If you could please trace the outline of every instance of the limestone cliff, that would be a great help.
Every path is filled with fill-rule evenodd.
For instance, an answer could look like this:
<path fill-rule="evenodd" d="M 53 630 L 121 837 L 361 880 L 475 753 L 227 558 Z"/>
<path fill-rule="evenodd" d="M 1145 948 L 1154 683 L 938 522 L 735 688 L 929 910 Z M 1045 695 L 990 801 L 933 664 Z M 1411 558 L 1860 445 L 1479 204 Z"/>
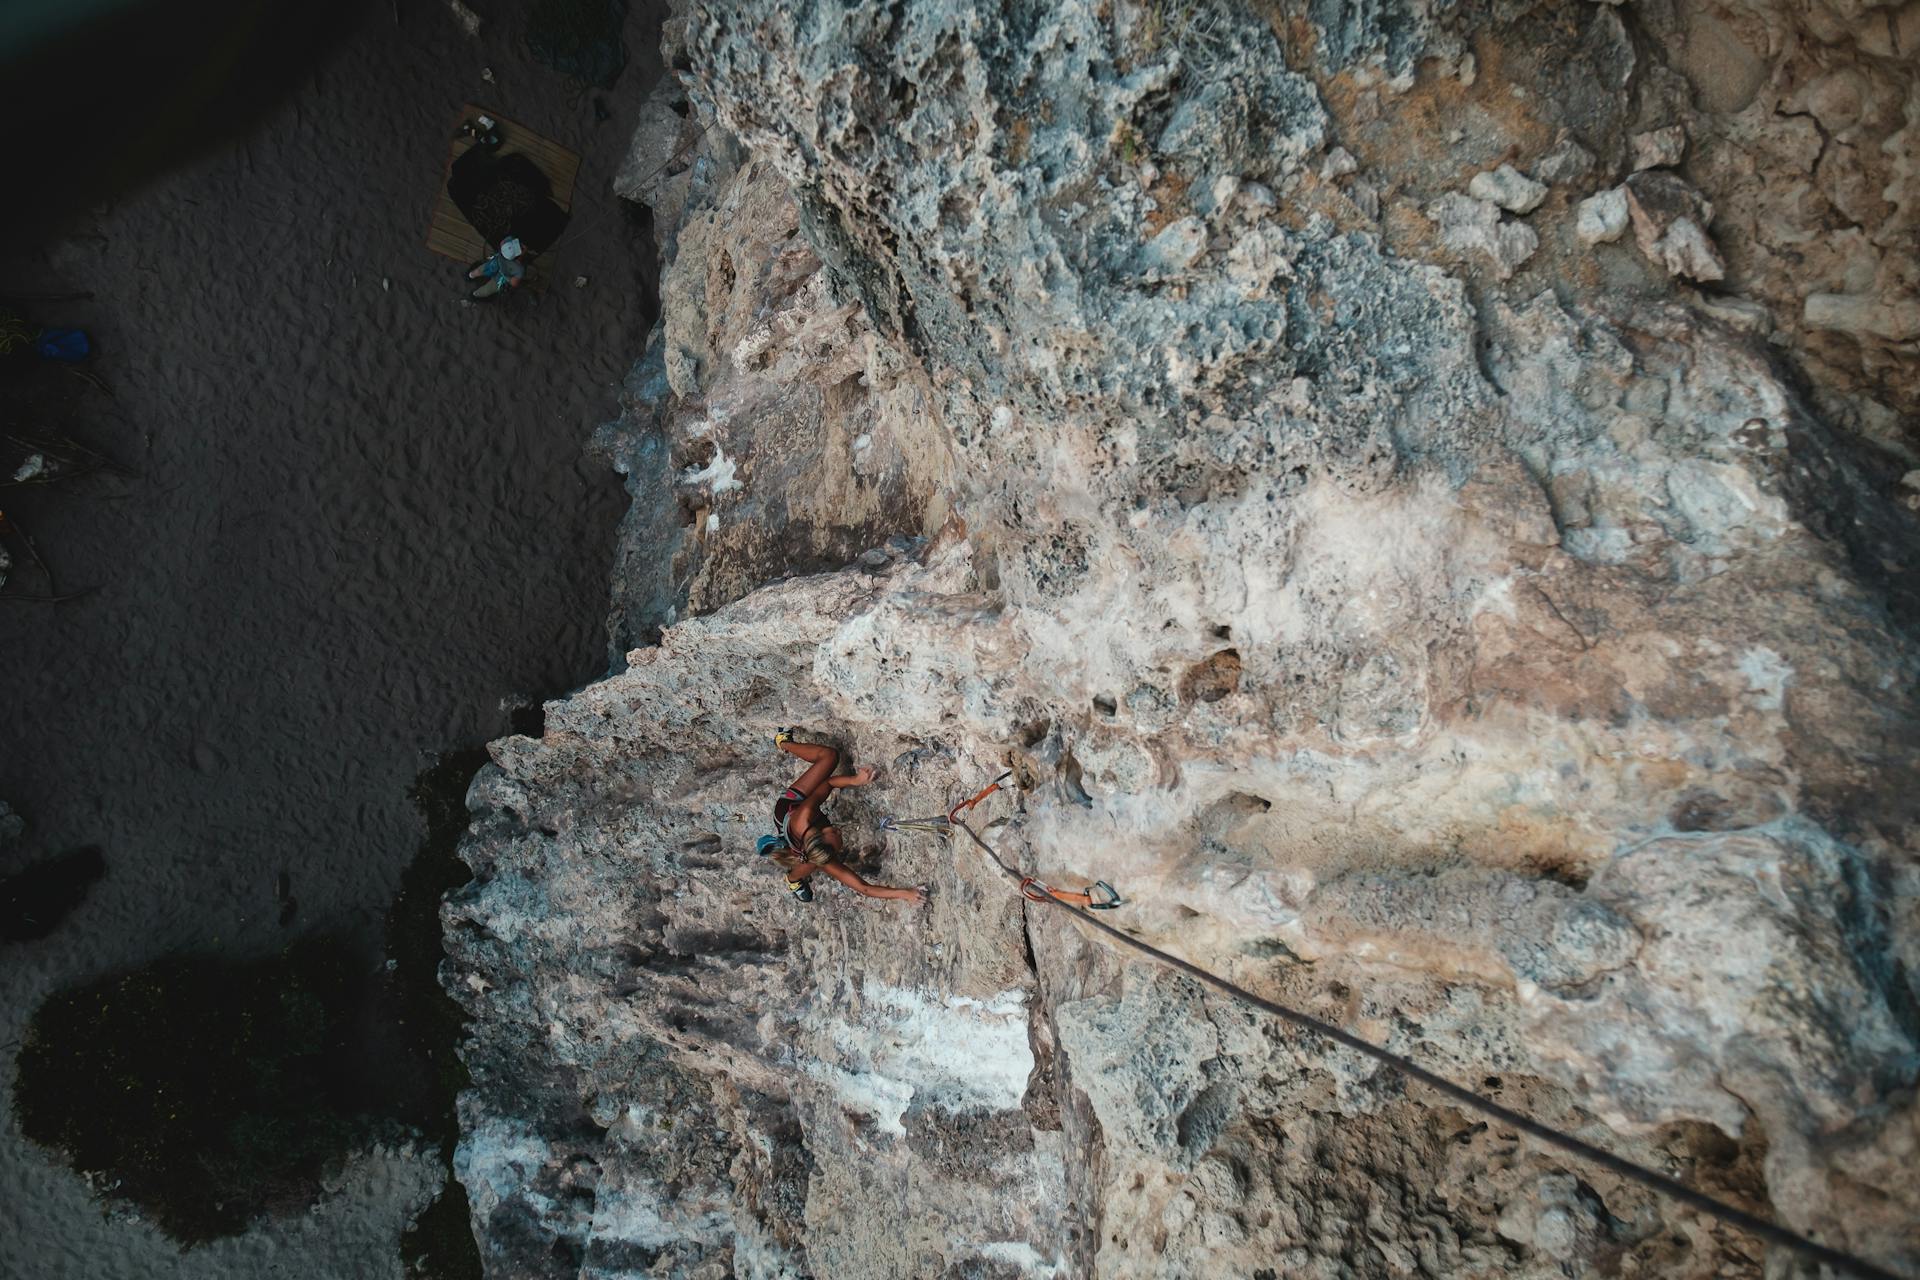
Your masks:
<path fill-rule="evenodd" d="M 624 185 L 662 219 L 665 315 L 605 441 L 635 492 L 613 590 L 618 673 L 547 707 L 543 736 L 501 740 L 471 792 L 473 883 L 446 906 L 450 988 L 474 1013 L 459 1168 L 495 1275 L 1016 1276 L 1760 1275 L 1755 1242 L 1469 1117 L 1364 1060 L 1251 1015 L 1028 908 L 970 848 L 875 824 L 936 811 L 1010 767 L 1019 789 L 982 809 L 1005 856 L 1058 884 L 1105 877 L 1134 900 L 1116 918 L 1158 944 L 1641 1162 L 1888 1264 L 1920 1269 L 1916 847 L 1920 672 L 1914 581 L 1913 149 L 1919 7 L 1764 6 L 1093 3 L 802 5 L 733 0 L 675 14 L 666 54 L 684 74 L 646 113 Z M 884 773 L 835 804 L 874 878 L 933 887 L 922 912 L 827 889 L 802 906 L 752 849 L 791 770 L 769 733 L 792 722 Z"/>

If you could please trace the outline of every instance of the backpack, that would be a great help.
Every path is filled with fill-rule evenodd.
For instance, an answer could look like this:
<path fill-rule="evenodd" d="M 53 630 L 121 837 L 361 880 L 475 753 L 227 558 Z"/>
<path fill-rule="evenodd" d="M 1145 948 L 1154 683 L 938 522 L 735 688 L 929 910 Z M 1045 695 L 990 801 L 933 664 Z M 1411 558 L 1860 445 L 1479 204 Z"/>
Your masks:
<path fill-rule="evenodd" d="M 86 332 L 79 329 L 46 329 L 41 331 L 34 341 L 36 351 L 44 359 L 66 362 L 77 362 L 85 359 L 90 353 L 90 341 Z"/>

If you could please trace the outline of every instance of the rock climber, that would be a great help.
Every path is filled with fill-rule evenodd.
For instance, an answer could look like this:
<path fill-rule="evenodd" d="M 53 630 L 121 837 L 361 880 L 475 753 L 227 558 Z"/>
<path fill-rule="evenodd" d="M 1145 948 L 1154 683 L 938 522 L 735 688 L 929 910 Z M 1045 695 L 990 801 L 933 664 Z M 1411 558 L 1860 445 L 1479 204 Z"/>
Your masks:
<path fill-rule="evenodd" d="M 510 236 L 502 240 L 494 253 L 467 273 L 469 280 L 485 280 L 470 296 L 476 298 L 490 298 L 510 288 L 518 288 L 524 280 L 526 268 L 520 260 L 524 248 L 518 238 Z"/>
<path fill-rule="evenodd" d="M 809 880 L 817 871 L 867 897 L 904 901 L 917 905 L 925 902 L 925 892 L 917 888 L 902 888 L 868 883 L 843 863 L 844 843 L 841 834 L 828 820 L 822 807 L 835 789 L 868 785 L 874 778 L 874 770 L 867 766 L 841 778 L 833 775 L 839 764 L 839 752 L 828 746 L 797 742 L 792 729 L 778 729 L 773 738 L 778 749 L 808 762 L 807 770 L 777 798 L 774 807 L 775 833 L 759 838 L 759 854 L 770 857 L 787 872 L 788 890 L 802 903 L 814 900 Z"/>

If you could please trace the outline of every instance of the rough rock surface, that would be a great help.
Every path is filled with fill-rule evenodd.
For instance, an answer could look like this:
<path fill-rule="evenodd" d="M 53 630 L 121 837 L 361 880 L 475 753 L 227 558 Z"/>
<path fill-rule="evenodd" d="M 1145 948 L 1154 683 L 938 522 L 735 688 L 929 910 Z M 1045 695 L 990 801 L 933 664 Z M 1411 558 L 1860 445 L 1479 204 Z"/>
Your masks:
<path fill-rule="evenodd" d="M 1468 193 L 1476 199 L 1491 201 L 1511 213 L 1520 214 L 1529 213 L 1543 202 L 1547 193 L 1547 184 L 1529 178 L 1507 163 L 1498 168 L 1475 175 L 1469 184 Z"/>
<path fill-rule="evenodd" d="M 1713 207 L 1692 185 L 1664 170 L 1637 171 L 1623 186 L 1636 241 L 1648 259 L 1670 275 L 1711 283 L 1725 278 L 1725 264 L 1704 229 L 1713 220 Z"/>
<path fill-rule="evenodd" d="M 1585 199 L 1576 207 L 1576 234 L 1583 244 L 1609 243 L 1619 238 L 1629 225 L 1630 213 L 1627 195 L 1624 188 L 1612 188 Z"/>
<path fill-rule="evenodd" d="M 1715 291 L 1760 303 L 1770 312 L 1772 343 L 1806 385 L 1811 406 L 1827 421 L 1911 458 L 1920 445 L 1920 355 L 1912 337 L 1889 337 L 1872 325 L 1828 327 L 1828 319 L 1893 314 L 1920 291 L 1920 12 L 1911 0 L 1700 0 L 1696 3 L 1445 6 L 1398 0 L 1343 6 L 1300 0 L 1274 0 L 1275 27 L 1292 63 L 1312 76 L 1333 119 L 1333 133 L 1364 165 L 1390 175 L 1411 212 L 1503 160 L 1550 182 L 1532 166 L 1570 136 L 1598 158 L 1594 171 L 1553 197 L 1529 219 L 1546 242 L 1521 279 L 1523 288 L 1569 279 L 1593 296 L 1644 299 L 1669 292 L 1661 266 L 1605 255 L 1596 270 L 1567 262 L 1565 252 L 1586 253 L 1549 226 L 1561 206 L 1621 182 L 1636 166 L 1634 135 L 1649 135 L 1653 160 L 1672 156 L 1672 142 L 1685 139 L 1676 172 L 1716 209 L 1712 225 L 1698 226 L 1726 261 Z M 1432 231 L 1421 219 L 1388 215 L 1379 231 L 1396 253 L 1423 257 Z M 1805 306 L 1816 293 L 1852 299 L 1845 309 Z M 1340 203 L 1314 201 L 1338 219 Z"/>
<path fill-rule="evenodd" d="M 1747 88 L 1697 90 L 1626 25 L 1681 21 L 1654 7 L 1566 6 L 1503 20 L 1417 5 L 1244 10 L 1119 4 L 819 6 L 738 0 L 690 8 L 668 25 L 691 108 L 644 121 L 637 156 L 690 151 L 672 186 L 663 318 L 608 440 L 636 494 L 613 587 L 623 670 L 548 707 L 543 736 L 503 739 L 472 789 L 474 882 L 446 905 L 450 988 L 475 1014 L 459 1164 L 492 1273 L 503 1276 L 1760 1275 L 1756 1242 L 1460 1112 L 1401 1079 L 1112 950 L 1019 896 L 971 847 L 876 822 L 937 812 L 1007 767 L 1018 787 L 982 806 L 988 837 L 1019 868 L 1069 886 L 1102 876 L 1134 899 L 1116 918 L 1160 945 L 1641 1162 L 1892 1266 L 1920 1267 L 1916 857 L 1920 722 L 1913 513 L 1888 417 L 1915 394 L 1907 352 L 1861 344 L 1850 362 L 1808 342 L 1784 283 L 1752 268 L 1761 232 L 1727 228 L 1727 268 L 1751 297 L 1693 298 L 1627 245 L 1579 245 L 1572 205 L 1628 176 L 1631 135 L 1686 121 L 1691 171 L 1702 203 L 1735 207 L 1703 170 L 1739 114 L 1789 102 L 1806 35 Z M 933 886 L 923 912 L 827 890 L 801 906 L 751 850 L 791 766 L 768 736 L 791 722 L 885 772 L 834 803 L 872 878 Z M 1514 226 L 1543 241 L 1524 266 L 1441 252 L 1424 211 L 1511 147 L 1528 170 L 1574 130 L 1596 161 Z M 1860 38 L 1821 28 L 1818 59 L 1910 85 Z M 1379 197 L 1377 224 L 1350 193 L 1364 179 L 1325 161 L 1338 144 Z M 1434 156 L 1430 118 L 1449 104 L 1463 136 Z M 1905 244 L 1890 212 L 1858 236 Z M 1908 10 L 1871 10 L 1900 41 Z"/>
<path fill-rule="evenodd" d="M 1448 193 L 1428 208 L 1427 215 L 1436 225 L 1441 243 L 1458 254 L 1479 254 L 1488 260 L 1497 279 L 1505 281 L 1538 249 L 1538 236 L 1529 226 L 1501 218 L 1501 206 L 1492 199 L 1479 196 Z"/>

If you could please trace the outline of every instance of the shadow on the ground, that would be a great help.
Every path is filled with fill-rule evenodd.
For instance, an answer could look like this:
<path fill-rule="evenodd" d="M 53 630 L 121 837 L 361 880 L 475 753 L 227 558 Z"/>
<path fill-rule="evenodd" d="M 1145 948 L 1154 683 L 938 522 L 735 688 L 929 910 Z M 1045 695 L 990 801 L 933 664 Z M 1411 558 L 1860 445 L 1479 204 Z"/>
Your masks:
<path fill-rule="evenodd" d="M 316 935 L 294 943 L 278 954 L 246 963 L 208 955 L 174 956 L 56 993 L 32 1017 L 19 1058 L 14 1110 L 25 1136 L 58 1151 L 110 1196 L 134 1203 L 176 1241 L 188 1246 L 238 1232 L 260 1213 L 301 1207 L 316 1198 L 324 1174 L 377 1132 L 389 1106 L 377 1080 L 359 1068 L 353 1034 L 356 1012 L 368 997 L 366 967 L 338 940 Z"/>
<path fill-rule="evenodd" d="M 14 1111 L 25 1136 L 56 1151 L 105 1195 L 136 1206 L 185 1247 L 239 1233 L 262 1214 L 296 1211 L 320 1198 L 324 1177 L 369 1142 L 423 1136 L 436 1146 L 447 1173 L 442 1191 L 399 1241 L 408 1274 L 462 1280 L 481 1274 L 463 1186 L 452 1177 L 457 1095 L 469 1080 L 456 1051 L 465 1015 L 439 986 L 441 897 L 471 876 L 456 852 L 466 825 L 465 791 L 487 753 L 474 749 L 452 754 L 419 775 L 411 792 L 428 828 L 388 915 L 384 965 L 341 938 L 317 933 L 255 960 L 180 954 L 55 993 L 34 1014 L 19 1052 Z M 105 868 L 99 850 L 87 849 L 46 861 L 0 885 L 7 938 L 48 933 Z M 516 714 L 516 724 L 538 730 L 538 712 Z"/>
<path fill-rule="evenodd" d="M 437 1142 L 446 1177 L 441 1192 L 400 1238 L 400 1256 L 409 1273 L 444 1280 L 476 1280 L 481 1274 L 480 1258 L 471 1230 L 466 1192 L 453 1173 L 453 1156 L 459 1133 L 456 1105 L 459 1094 L 470 1078 L 456 1051 L 468 1023 L 464 1011 L 439 985 L 438 970 L 445 957 L 439 915 L 444 894 L 472 879 L 470 870 L 458 857 L 458 845 L 469 821 L 465 798 L 472 777 L 489 759 L 483 747 L 453 753 L 418 775 L 411 794 L 427 826 L 415 860 L 409 865 L 387 918 L 388 988 L 399 1007 L 410 1059 L 428 1071 L 427 1090 L 416 1102 L 416 1125 Z M 539 732 L 539 709 L 514 711 L 515 732 Z"/>
<path fill-rule="evenodd" d="M 0 942 L 25 942 L 47 937 L 84 900 L 93 884 L 107 873 L 104 855 L 97 846 L 85 846 L 41 861 L 0 881 Z"/>

